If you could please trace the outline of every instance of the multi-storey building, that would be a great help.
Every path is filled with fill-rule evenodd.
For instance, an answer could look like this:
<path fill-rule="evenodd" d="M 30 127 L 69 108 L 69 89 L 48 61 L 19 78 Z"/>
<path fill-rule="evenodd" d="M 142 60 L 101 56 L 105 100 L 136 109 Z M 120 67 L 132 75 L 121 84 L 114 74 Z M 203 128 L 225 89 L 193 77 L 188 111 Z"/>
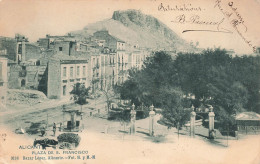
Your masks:
<path fill-rule="evenodd" d="M 88 87 L 90 86 L 89 79 L 88 81 L 89 77 L 90 76 L 88 72 L 89 68 L 88 61 L 86 58 L 79 58 L 72 56 L 68 56 L 60 53 L 55 55 L 50 59 L 48 65 L 48 73 L 47 92 L 47 96 L 50 98 L 59 98 L 70 97 L 70 92 L 72 91 L 73 87 L 76 83 L 82 83 L 86 86 L 84 87 Z"/>
<path fill-rule="evenodd" d="M 7 53 L 7 58 L 8 56 L 9 61 L 15 62 L 15 63 L 19 64 L 22 62 L 29 61 L 27 60 L 34 59 L 39 59 L 41 56 L 41 52 L 40 47 L 35 44 L 29 43 L 27 38 L 25 38 L 25 36 L 17 34 L 16 34 L 15 38 L 3 37 L 0 38 L 0 43 L 1 47 L 6 49 Z"/>
<path fill-rule="evenodd" d="M 7 63 L 8 61 L 6 51 L 7 53 L 6 49 L 0 49 L 0 109 L 2 105 L 3 106 L 5 106 L 6 105 L 7 97 L 8 78 L 7 73 Z"/>
<path fill-rule="evenodd" d="M 106 31 L 97 31 L 90 39 L 83 42 L 77 39 L 77 37 L 71 35 L 59 36 L 54 36 L 46 35 L 46 38 L 40 38 L 37 44 L 32 44 L 28 42 L 28 39 L 20 35 L 16 35 L 15 39 L 5 38 L 0 38 L 0 42 L 7 48 L 8 59 L 13 61 L 17 64 L 10 65 L 8 73 L 9 73 L 9 88 L 18 88 L 37 89 L 46 93 L 47 93 L 48 97 L 55 97 L 60 98 L 69 95 L 72 86 L 77 82 L 83 82 L 91 86 L 94 92 L 97 88 L 102 89 L 122 84 L 128 77 L 128 70 L 134 67 L 141 69 L 145 55 L 138 45 L 134 45 L 133 49 L 129 50 L 125 42 L 111 35 Z M 68 74 L 66 77 L 60 76 L 54 76 L 54 74 L 59 74 L 65 70 L 71 72 L 83 69 L 83 64 L 87 64 L 84 67 L 86 70 L 88 78 L 74 78 Z M 58 66 L 61 67 L 61 64 L 65 68 L 51 69 Z M 8 47 L 12 43 L 12 48 Z M 76 77 L 76 73 L 72 74 Z"/>
<path fill-rule="evenodd" d="M 136 50 L 132 51 L 130 55 L 130 59 L 129 61 L 131 64 L 131 68 L 134 68 L 141 69 L 144 63 L 144 61 L 149 55 L 148 51 L 144 50 Z"/>
<path fill-rule="evenodd" d="M 101 58 L 101 71 L 100 84 L 100 88 L 103 89 L 109 89 L 114 86 L 115 82 L 116 62 L 116 53 L 108 52 L 110 51 L 106 49 L 100 54 Z"/>
<path fill-rule="evenodd" d="M 108 49 L 110 55 L 107 57 L 111 58 L 113 55 L 115 66 L 110 68 L 112 71 L 105 72 L 105 71 L 100 72 L 102 75 L 107 74 L 105 75 L 110 74 L 110 76 L 112 72 L 113 85 L 121 85 L 128 77 L 128 70 L 134 67 L 140 69 L 142 68 L 143 62 L 148 55 L 148 51 L 145 50 L 140 48 L 138 44 L 135 45 L 129 49 L 126 44 L 126 42 L 119 39 L 113 36 L 111 36 L 107 30 L 101 30 L 103 31 L 98 31 L 94 33 L 93 40 L 100 46 L 105 49 Z M 107 84 L 103 82 L 108 80 L 106 78 L 101 78 L 101 83 L 103 84 Z M 107 64 L 102 64 L 102 69 L 107 70 Z M 102 55 L 105 60 L 106 54 L 105 56 L 102 52 L 101 57 Z M 103 67 L 104 65 L 105 67 L 104 69 Z"/>
<path fill-rule="evenodd" d="M 90 62 L 91 74 L 90 72 L 91 77 L 92 91 L 93 92 L 95 92 L 96 89 L 100 88 L 101 71 L 101 59 L 100 61 L 101 56 L 98 54 L 93 54 L 92 53 Z"/>

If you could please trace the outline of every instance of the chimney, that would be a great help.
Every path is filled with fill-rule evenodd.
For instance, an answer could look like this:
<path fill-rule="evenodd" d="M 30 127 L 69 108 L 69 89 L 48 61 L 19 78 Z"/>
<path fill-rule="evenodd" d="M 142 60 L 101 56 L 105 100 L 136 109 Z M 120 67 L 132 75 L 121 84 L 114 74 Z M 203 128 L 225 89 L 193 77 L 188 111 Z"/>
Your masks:
<path fill-rule="evenodd" d="M 25 39 L 22 39 L 22 61 L 23 63 L 26 59 L 26 55 L 25 57 L 26 53 L 25 50 L 26 52 L 25 43 Z"/>

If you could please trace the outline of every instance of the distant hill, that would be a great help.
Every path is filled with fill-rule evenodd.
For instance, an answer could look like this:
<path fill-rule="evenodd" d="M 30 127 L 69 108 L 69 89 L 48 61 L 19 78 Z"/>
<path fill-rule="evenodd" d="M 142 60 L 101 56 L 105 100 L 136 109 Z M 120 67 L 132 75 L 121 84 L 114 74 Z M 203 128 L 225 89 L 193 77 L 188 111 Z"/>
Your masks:
<path fill-rule="evenodd" d="M 157 19 L 152 16 L 143 14 L 141 11 L 135 10 L 127 10 L 125 11 L 115 11 L 111 19 L 108 19 L 88 25 L 82 30 L 71 32 L 74 35 L 76 35 L 82 38 L 87 38 L 95 32 L 101 30 L 108 30 L 111 35 L 123 40 L 129 44 L 133 45 L 137 44 L 141 47 L 151 48 L 158 50 L 169 50 L 167 51 L 178 50 L 176 51 L 189 50 L 191 51 L 195 49 L 192 47 L 169 28 L 164 24 Z"/>

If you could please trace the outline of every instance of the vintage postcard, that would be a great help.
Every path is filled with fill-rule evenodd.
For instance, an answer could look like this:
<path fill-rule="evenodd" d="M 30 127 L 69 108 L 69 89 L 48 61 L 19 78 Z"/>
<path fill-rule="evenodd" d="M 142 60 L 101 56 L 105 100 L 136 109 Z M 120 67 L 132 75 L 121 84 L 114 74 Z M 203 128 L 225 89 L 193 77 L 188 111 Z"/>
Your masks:
<path fill-rule="evenodd" d="M 73 163 L 86 164 L 247 164 L 260 164 L 260 36 L 260 0 L 101 0 L 0 0 L 0 164 L 24 164 L 30 163 L 59 164 Z"/>

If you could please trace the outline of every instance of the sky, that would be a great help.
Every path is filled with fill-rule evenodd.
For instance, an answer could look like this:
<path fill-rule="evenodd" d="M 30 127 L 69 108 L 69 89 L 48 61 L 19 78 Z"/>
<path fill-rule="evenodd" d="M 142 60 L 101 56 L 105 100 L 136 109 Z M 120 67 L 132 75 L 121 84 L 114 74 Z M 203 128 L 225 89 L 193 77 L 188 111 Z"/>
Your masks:
<path fill-rule="evenodd" d="M 0 0 L 0 36 L 14 37 L 16 33 L 22 34 L 29 38 L 29 41 L 35 42 L 39 38 L 45 37 L 46 34 L 55 35 L 62 35 L 71 31 L 80 30 L 87 25 L 99 21 L 110 18 L 115 10 L 137 9 L 146 14 L 152 15 L 165 24 L 181 37 L 189 42 L 199 42 L 199 47 L 204 48 L 211 47 L 219 47 L 233 50 L 238 53 L 244 54 L 253 52 L 252 46 L 260 47 L 260 40 L 259 36 L 260 32 L 260 4 L 259 0 L 240 0 L 232 3 L 232 7 L 237 9 L 235 13 L 228 4 L 233 1 L 223 0 L 161 0 L 120 0 L 62 0 Z M 172 8 L 187 6 L 202 9 L 199 11 L 167 11 L 157 10 L 162 6 L 167 8 L 168 4 Z M 198 16 L 200 21 L 205 22 L 220 22 L 224 17 L 224 20 L 218 29 L 216 25 L 194 24 L 189 21 L 194 16 Z M 232 26 L 231 21 L 239 18 L 244 22 L 238 26 L 238 31 Z M 183 14 L 186 19 L 184 23 L 176 23 L 177 17 Z M 221 12 L 221 8 L 229 13 L 233 13 L 229 19 Z M 197 31 L 181 33 L 185 30 L 210 30 L 215 32 L 203 31 Z M 230 33 L 222 33 L 222 28 L 230 31 Z M 216 6 L 218 1 L 221 6 Z M 248 44 L 249 40 L 251 45 Z"/>

